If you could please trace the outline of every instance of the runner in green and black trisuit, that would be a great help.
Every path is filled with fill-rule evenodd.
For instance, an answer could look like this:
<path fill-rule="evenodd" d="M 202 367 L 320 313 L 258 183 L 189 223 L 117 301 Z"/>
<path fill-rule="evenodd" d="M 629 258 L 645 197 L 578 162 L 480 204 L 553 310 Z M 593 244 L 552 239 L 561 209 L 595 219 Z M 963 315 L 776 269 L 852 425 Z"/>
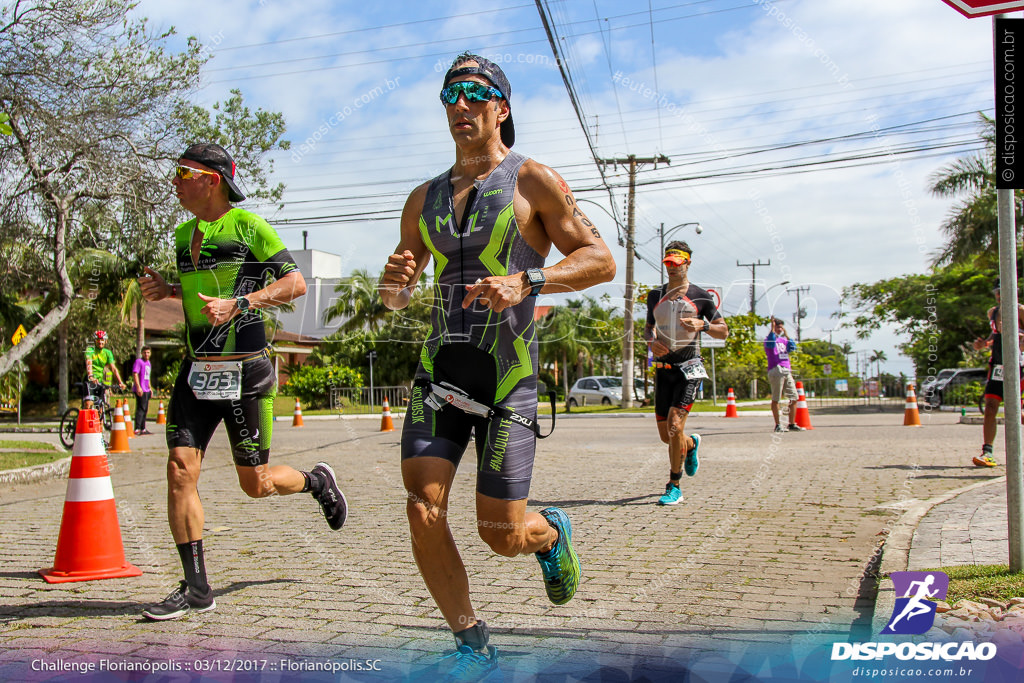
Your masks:
<path fill-rule="evenodd" d="M 668 276 L 668 283 L 649 292 L 647 300 L 647 321 L 644 335 L 654 356 L 655 376 L 655 413 L 660 437 L 669 447 L 670 474 L 665 493 L 658 500 L 659 505 L 677 505 L 681 498 L 680 482 L 683 470 L 690 476 L 695 476 L 699 466 L 698 453 L 700 434 L 684 435 L 685 423 L 701 382 L 707 375 L 700 358 L 699 335 L 703 332 L 716 339 L 726 339 L 729 330 L 708 291 L 688 282 L 688 271 L 692 258 L 692 251 L 686 242 L 675 241 L 666 246 L 663 262 Z"/>
<path fill-rule="evenodd" d="M 175 247 L 180 284 L 170 284 L 149 267 L 139 281 L 144 296 L 149 302 L 171 297 L 181 298 L 186 324 L 187 358 L 183 362 L 172 393 L 168 413 L 168 518 L 186 578 L 163 602 L 145 610 L 142 615 L 153 620 L 174 619 L 191 610 L 206 611 L 215 608 L 214 596 L 207 580 L 202 545 L 203 511 L 196 487 L 204 454 L 218 424 L 225 422 L 241 489 L 252 498 L 310 492 L 318 501 L 331 529 L 341 529 L 348 511 L 331 466 L 321 462 L 308 472 L 268 464 L 277 381 L 264 330 L 262 309 L 288 302 L 306 293 L 305 280 L 274 229 L 260 217 L 230 204 L 245 199 L 234 183 L 235 163 L 224 149 L 215 144 L 195 144 L 182 153 L 172 182 L 181 205 L 196 217 L 175 228 Z"/>
<path fill-rule="evenodd" d="M 537 341 L 533 313 L 537 294 L 579 290 L 611 279 L 615 262 L 598 232 L 577 205 L 568 186 L 552 169 L 509 150 L 514 141 L 509 83 L 498 66 L 476 55 L 462 54 L 445 76 L 441 97 L 457 152 L 454 167 L 412 191 L 403 211 L 400 242 L 386 264 L 379 288 L 384 302 L 391 310 L 404 308 L 432 255 L 434 260 L 432 328 L 424 344 L 402 436 L 402 476 L 408 492 L 407 512 L 411 530 L 413 553 L 428 588 L 454 634 L 458 650 L 451 677 L 475 679 L 497 667 L 496 649 L 489 645 L 486 625 L 477 619 L 470 600 L 467 574 L 447 521 L 448 500 L 456 469 L 474 428 L 477 447 L 476 511 L 479 535 L 498 555 L 537 554 L 549 599 L 559 605 L 573 598 L 579 579 L 579 563 L 573 550 L 569 519 L 561 509 L 551 507 L 539 513 L 526 511 L 535 450 L 535 433 L 512 417 L 488 418 L 462 411 L 456 402 L 447 407 L 432 387 L 450 384 L 440 393 L 463 391 L 476 403 L 509 411 L 530 421 L 536 418 Z M 566 257 L 548 268 L 542 266 L 552 244 Z"/>

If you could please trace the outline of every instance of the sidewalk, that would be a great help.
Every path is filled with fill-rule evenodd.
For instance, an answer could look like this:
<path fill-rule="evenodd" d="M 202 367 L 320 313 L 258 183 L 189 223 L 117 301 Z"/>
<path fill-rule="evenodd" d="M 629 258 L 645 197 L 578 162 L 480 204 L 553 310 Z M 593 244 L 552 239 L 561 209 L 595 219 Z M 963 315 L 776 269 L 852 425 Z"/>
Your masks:
<path fill-rule="evenodd" d="M 911 570 L 974 564 L 1009 564 L 1009 553 L 1007 535 L 1007 500 L 1005 476 L 981 486 L 968 490 L 943 503 L 936 505 L 922 519 L 914 535 L 910 551 L 908 566 Z"/>

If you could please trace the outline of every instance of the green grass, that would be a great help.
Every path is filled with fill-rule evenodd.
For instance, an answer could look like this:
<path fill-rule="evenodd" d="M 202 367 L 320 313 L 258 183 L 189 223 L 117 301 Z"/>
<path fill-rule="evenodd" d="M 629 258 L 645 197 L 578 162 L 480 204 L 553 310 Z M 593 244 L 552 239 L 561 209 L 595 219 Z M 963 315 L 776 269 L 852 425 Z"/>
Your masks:
<path fill-rule="evenodd" d="M 1 440 L 0 449 L 20 449 L 15 451 L 7 452 L 0 451 L 0 470 L 10 470 L 48 463 L 67 457 L 67 453 L 60 450 L 54 445 L 43 442 L 38 442 L 15 440 Z"/>
<path fill-rule="evenodd" d="M 1007 565 L 968 565 L 944 567 L 937 569 L 948 575 L 950 580 L 949 588 L 945 602 L 951 605 L 962 599 L 977 601 L 981 596 L 1007 602 L 1010 598 L 1024 596 L 1024 573 L 1011 573 Z"/>
<path fill-rule="evenodd" d="M 25 440 L 0 440 L 0 449 L 19 449 L 31 451 L 51 451 L 55 450 L 55 445 L 46 442 Z"/>

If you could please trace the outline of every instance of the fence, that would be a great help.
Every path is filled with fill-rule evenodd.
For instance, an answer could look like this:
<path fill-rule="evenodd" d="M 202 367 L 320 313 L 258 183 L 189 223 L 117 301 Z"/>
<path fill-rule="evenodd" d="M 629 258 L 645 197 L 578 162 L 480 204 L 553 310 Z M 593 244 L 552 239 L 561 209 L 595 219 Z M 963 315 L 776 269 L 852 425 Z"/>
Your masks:
<path fill-rule="evenodd" d="M 877 380 L 866 380 L 851 377 L 846 379 L 820 378 L 801 379 L 804 387 L 808 407 L 873 406 L 879 408 L 896 406 L 902 408 L 904 405 L 906 390 L 899 379 L 883 381 L 880 385 Z"/>
<path fill-rule="evenodd" d="M 330 406 L 332 411 L 339 414 L 355 415 L 360 414 L 376 414 L 382 409 L 383 401 L 386 396 L 391 411 L 404 412 L 408 405 L 409 388 L 404 386 L 372 387 L 364 387 L 360 388 L 350 387 L 330 387 Z"/>

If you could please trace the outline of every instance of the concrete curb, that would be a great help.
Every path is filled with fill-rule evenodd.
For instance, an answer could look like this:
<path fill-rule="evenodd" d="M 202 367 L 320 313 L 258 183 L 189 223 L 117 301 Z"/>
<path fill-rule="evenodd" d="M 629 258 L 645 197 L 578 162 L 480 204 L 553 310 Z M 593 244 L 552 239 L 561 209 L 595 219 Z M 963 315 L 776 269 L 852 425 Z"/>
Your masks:
<path fill-rule="evenodd" d="M 0 471 L 0 485 L 35 482 L 48 479 L 65 477 L 69 471 L 72 457 L 69 456 L 63 459 L 40 465 L 12 470 Z"/>
<path fill-rule="evenodd" d="M 984 421 L 984 417 L 981 415 L 962 415 L 959 420 L 959 424 L 974 425 L 983 425 Z M 997 425 L 1002 425 L 1006 422 L 1004 416 L 999 416 L 995 419 L 997 420 Z"/>
<path fill-rule="evenodd" d="M 932 508 L 961 494 L 980 487 L 998 484 L 1005 485 L 1006 476 L 975 483 L 945 493 L 930 499 L 918 502 L 909 507 L 896 523 L 885 540 L 879 572 L 883 577 L 880 581 L 872 618 L 872 634 L 878 634 L 887 624 L 895 604 L 895 593 L 892 580 L 883 576 L 895 571 L 907 571 L 909 561 L 909 553 L 914 535 L 921 520 Z"/>

